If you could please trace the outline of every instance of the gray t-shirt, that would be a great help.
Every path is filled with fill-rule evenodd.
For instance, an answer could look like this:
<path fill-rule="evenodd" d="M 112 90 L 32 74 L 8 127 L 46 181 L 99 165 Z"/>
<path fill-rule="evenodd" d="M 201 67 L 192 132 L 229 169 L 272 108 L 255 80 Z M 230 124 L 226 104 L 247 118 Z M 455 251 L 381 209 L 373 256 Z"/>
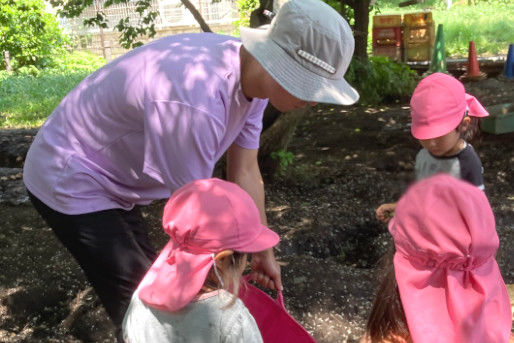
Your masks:
<path fill-rule="evenodd" d="M 232 294 L 222 290 L 209 294 L 210 296 L 192 302 L 178 312 L 166 312 L 150 307 L 140 300 L 137 290 L 133 295 L 123 322 L 123 333 L 126 343 L 166 343 L 170 342 L 177 343 L 181 342 L 186 343 L 263 343 L 261 334 L 253 317 L 240 299 L 236 299 L 234 304 L 225 308 L 232 298 Z"/>
<path fill-rule="evenodd" d="M 481 161 L 474 149 L 470 144 L 466 144 L 465 148 L 463 149 L 456 155 L 447 157 L 437 157 L 433 155 L 427 150 L 423 149 L 418 152 L 415 163 L 415 171 L 416 181 L 421 180 L 438 173 L 447 173 L 459 179 L 461 179 L 477 186 L 479 189 L 484 190 L 483 169 Z"/>

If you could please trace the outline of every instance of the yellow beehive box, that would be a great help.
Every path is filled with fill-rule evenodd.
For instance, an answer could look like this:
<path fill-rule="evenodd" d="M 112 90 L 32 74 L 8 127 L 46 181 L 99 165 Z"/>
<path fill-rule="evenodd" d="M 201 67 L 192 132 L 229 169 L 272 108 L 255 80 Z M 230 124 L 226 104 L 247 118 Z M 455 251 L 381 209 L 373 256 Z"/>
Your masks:
<path fill-rule="evenodd" d="M 425 61 L 430 60 L 432 54 L 435 41 L 435 26 L 431 12 L 427 11 L 425 12 L 410 13 L 404 14 L 403 21 L 403 37 L 404 59 L 407 61 Z"/>
<path fill-rule="evenodd" d="M 433 24 L 428 26 L 418 27 L 404 27 L 403 35 L 403 39 L 405 44 L 409 43 L 416 44 L 423 44 L 434 45 L 435 39 L 435 28 Z"/>
<path fill-rule="evenodd" d="M 433 47 L 427 44 L 405 43 L 404 46 L 404 61 L 429 61 L 431 57 L 433 51 Z"/>
<path fill-rule="evenodd" d="M 403 23 L 405 27 L 416 27 L 433 25 L 433 21 L 432 14 L 429 10 L 425 12 L 407 13 L 405 13 L 403 19 Z"/>
<path fill-rule="evenodd" d="M 373 28 L 398 27 L 402 27 L 402 18 L 400 14 L 394 14 L 392 15 L 377 15 L 373 16 Z"/>

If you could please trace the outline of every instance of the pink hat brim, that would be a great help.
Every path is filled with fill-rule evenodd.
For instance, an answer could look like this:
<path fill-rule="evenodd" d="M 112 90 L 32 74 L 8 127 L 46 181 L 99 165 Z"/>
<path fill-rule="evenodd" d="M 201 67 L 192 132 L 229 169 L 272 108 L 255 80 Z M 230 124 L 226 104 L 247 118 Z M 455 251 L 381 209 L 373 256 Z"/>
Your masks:
<path fill-rule="evenodd" d="M 263 225 L 259 226 L 261 227 L 254 229 L 260 231 L 253 241 L 247 243 L 240 246 L 228 248 L 240 252 L 249 253 L 253 253 L 262 251 L 267 250 L 277 245 L 280 239 L 279 235 L 270 229 Z"/>
<path fill-rule="evenodd" d="M 397 252 L 394 257 L 395 274 L 403 307 L 412 339 L 415 343 L 460 342 L 474 343 L 491 342 L 507 342 L 510 334 L 512 323 L 509 297 L 497 264 L 494 258 L 490 258 L 485 264 L 469 272 L 438 268 L 430 269 L 415 265 L 401 254 Z M 465 273 L 469 273 L 469 284 L 465 285 L 463 278 Z"/>
<path fill-rule="evenodd" d="M 442 123 L 438 125 L 432 124 L 428 125 L 424 125 L 418 124 L 413 121 L 411 128 L 411 132 L 414 137 L 419 140 L 434 139 L 443 136 L 447 134 L 458 127 L 462 120 L 464 116 L 464 111 L 461 117 L 455 117 L 452 119 Z"/>

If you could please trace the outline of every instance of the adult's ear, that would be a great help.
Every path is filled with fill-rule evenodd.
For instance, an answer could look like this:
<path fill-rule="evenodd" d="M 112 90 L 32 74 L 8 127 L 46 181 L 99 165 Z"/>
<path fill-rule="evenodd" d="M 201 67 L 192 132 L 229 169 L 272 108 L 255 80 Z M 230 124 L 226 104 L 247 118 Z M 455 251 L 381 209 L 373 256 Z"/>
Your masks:
<path fill-rule="evenodd" d="M 234 252 L 231 250 L 224 250 L 219 252 L 215 255 L 214 260 L 217 261 L 222 259 L 233 254 Z"/>

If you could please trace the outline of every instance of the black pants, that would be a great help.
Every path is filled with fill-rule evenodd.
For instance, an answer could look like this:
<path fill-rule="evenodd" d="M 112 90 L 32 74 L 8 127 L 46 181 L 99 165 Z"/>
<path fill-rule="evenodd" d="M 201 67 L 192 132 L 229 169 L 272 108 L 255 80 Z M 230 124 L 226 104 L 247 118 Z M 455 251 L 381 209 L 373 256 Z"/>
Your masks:
<path fill-rule="evenodd" d="M 146 223 L 137 207 L 129 211 L 114 209 L 78 215 L 67 215 L 51 209 L 29 192 L 29 196 L 34 206 L 62 243 L 70 252 L 80 265 L 95 290 L 107 312 L 117 329 L 117 336 L 120 341 L 121 324 L 132 295 L 138 284 L 156 257 L 156 253 L 149 240 Z"/>

